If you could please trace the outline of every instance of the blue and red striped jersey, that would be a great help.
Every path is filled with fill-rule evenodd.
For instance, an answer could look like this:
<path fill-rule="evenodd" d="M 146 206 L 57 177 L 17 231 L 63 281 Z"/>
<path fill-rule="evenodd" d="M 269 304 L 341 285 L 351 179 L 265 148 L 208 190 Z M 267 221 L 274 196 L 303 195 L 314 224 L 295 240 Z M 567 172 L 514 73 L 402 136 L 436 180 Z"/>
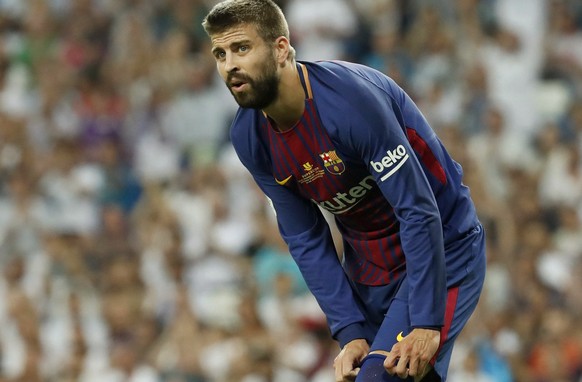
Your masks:
<path fill-rule="evenodd" d="M 390 284 L 406 272 L 410 287 L 409 301 L 412 326 L 442 326 L 447 286 L 463 279 L 471 260 L 456 252 L 445 250 L 479 223 L 467 188 L 462 183 L 462 168 L 450 156 L 415 104 L 395 82 L 380 72 L 361 65 L 338 61 L 298 62 L 300 77 L 306 93 L 304 114 L 291 130 L 280 132 L 272 127 L 270 119 L 260 110 L 240 108 L 231 129 L 231 140 L 239 157 L 274 206 L 280 231 L 312 292 L 326 315 L 333 337 L 359 338 L 358 327 L 365 320 L 355 301 L 348 278 L 360 284 L 375 286 Z M 339 261 L 329 230 L 319 208 L 333 213 L 344 242 L 343 266 Z"/>

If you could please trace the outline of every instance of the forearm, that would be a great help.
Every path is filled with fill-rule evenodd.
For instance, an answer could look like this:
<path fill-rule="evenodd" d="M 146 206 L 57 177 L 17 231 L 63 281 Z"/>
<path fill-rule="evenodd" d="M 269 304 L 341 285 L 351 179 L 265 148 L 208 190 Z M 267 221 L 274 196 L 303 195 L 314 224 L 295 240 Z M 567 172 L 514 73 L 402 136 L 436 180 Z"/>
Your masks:
<path fill-rule="evenodd" d="M 319 215 L 316 224 L 305 232 L 294 235 L 286 235 L 282 233 L 283 237 L 288 244 L 291 253 L 297 263 L 310 290 L 314 295 L 327 318 L 329 327 L 332 335 L 342 345 L 356 338 L 366 338 L 363 324 L 365 319 L 356 303 L 351 286 L 337 256 L 329 228 L 323 217 Z"/>

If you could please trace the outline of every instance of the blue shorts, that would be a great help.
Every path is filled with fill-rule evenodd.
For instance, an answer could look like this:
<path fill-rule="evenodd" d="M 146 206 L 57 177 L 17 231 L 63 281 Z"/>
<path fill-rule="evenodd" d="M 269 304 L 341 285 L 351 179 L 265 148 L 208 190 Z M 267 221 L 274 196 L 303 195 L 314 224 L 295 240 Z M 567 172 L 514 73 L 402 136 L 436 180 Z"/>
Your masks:
<path fill-rule="evenodd" d="M 483 285 L 486 265 L 485 246 L 485 236 L 481 226 L 464 239 L 455 250 L 463 250 L 474 259 L 465 277 L 457 284 L 449 286 L 447 295 L 444 325 L 441 329 L 441 342 L 438 350 L 431 363 L 443 382 L 445 382 L 454 342 L 476 308 Z M 392 347 L 397 341 L 399 334 L 404 336 L 411 331 L 408 302 L 408 282 L 405 275 L 396 283 L 382 287 L 356 286 L 357 291 L 361 299 L 362 308 L 368 319 L 368 329 L 374 333 L 374 340 L 371 346 L 371 351 L 376 350 L 390 351 Z M 373 306 L 382 308 L 371 311 L 367 307 Z"/>

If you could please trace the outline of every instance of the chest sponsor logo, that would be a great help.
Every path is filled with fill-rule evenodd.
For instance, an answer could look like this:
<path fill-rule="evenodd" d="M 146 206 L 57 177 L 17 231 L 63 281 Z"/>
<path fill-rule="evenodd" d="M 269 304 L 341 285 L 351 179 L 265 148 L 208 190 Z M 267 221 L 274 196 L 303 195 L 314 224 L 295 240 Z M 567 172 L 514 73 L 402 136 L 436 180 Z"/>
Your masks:
<path fill-rule="evenodd" d="M 325 169 L 330 173 L 334 175 L 341 175 L 345 170 L 345 165 L 341 158 L 337 154 L 335 150 L 330 151 L 319 154 L 324 164 Z"/>
<path fill-rule="evenodd" d="M 317 201 L 313 200 L 314 202 L 324 209 L 334 214 L 341 214 L 347 212 L 361 202 L 367 194 L 373 187 L 375 181 L 373 176 L 369 175 L 360 181 L 358 184 L 351 188 L 346 192 L 339 192 L 330 199 L 323 201 Z"/>
<path fill-rule="evenodd" d="M 372 161 L 369 163 L 376 173 L 385 173 L 379 180 L 384 181 L 390 177 L 400 169 L 405 162 L 409 159 L 409 155 L 403 145 L 399 145 L 393 150 L 387 150 L 386 153 L 387 155 L 381 158 L 380 162 Z"/>

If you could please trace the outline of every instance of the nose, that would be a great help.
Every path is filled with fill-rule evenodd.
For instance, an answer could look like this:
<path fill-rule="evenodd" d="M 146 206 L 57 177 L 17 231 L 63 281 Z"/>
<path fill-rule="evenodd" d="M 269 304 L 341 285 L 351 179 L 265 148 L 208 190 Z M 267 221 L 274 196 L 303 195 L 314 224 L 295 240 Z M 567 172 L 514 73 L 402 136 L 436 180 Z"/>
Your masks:
<path fill-rule="evenodd" d="M 228 54 L 227 52 L 225 59 L 225 71 L 228 73 L 235 72 L 239 70 L 239 67 L 235 57 L 233 54 Z"/>

